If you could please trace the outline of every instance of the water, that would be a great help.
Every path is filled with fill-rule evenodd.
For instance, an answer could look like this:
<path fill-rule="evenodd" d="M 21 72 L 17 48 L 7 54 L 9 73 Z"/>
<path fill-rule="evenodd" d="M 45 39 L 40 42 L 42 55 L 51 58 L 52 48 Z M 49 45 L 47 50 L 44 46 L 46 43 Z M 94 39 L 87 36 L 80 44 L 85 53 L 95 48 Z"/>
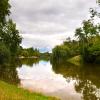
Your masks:
<path fill-rule="evenodd" d="M 11 66 L 10 68 L 6 67 L 0 67 L 0 71 L 1 71 L 0 75 L 0 79 L 7 82 L 8 83 L 17 85 L 32 92 L 39 92 L 43 94 L 51 96 L 55 96 L 61 99 L 62 100 L 100 100 L 100 67 L 96 65 L 86 65 L 76 66 L 68 63 L 56 64 L 50 64 L 50 61 L 41 60 L 35 59 L 23 59 L 25 60 L 21 60 L 20 63 L 14 64 L 15 67 Z"/>

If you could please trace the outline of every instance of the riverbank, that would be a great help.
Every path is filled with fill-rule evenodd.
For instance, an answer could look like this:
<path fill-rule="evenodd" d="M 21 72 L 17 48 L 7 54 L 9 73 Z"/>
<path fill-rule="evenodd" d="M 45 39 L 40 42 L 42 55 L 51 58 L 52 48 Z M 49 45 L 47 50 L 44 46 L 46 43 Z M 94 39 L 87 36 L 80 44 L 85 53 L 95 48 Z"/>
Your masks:
<path fill-rule="evenodd" d="M 40 57 L 34 56 L 27 57 L 21 56 L 17 58 L 22 59 L 27 59 L 31 58 L 36 59 Z"/>
<path fill-rule="evenodd" d="M 77 66 L 80 66 L 81 62 L 82 64 L 82 59 L 81 55 L 77 55 L 77 56 L 71 58 L 66 61 L 70 63 L 71 63 Z"/>
<path fill-rule="evenodd" d="M 0 81 L 0 100 L 60 100 L 53 97 L 44 96 L 44 95 L 36 93 L 32 93 L 26 90 L 19 88 L 15 87 L 17 86 L 11 85 L 10 85 L 2 81 Z"/>

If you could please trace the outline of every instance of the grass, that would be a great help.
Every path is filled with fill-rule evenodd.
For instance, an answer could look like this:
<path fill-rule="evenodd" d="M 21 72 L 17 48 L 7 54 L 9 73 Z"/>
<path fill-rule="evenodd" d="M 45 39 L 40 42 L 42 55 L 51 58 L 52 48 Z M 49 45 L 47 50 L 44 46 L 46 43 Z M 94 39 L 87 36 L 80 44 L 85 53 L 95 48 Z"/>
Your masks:
<path fill-rule="evenodd" d="M 17 86 L 11 85 L 10 85 L 2 81 L 0 81 L 0 100 L 60 100 L 55 98 L 56 97 L 51 97 L 45 96 L 41 94 L 35 93 L 30 93 L 29 91 L 19 88 L 15 87 Z"/>
<path fill-rule="evenodd" d="M 69 62 L 75 65 L 80 66 L 81 62 L 82 64 L 82 59 L 80 55 L 73 57 L 67 60 Z"/>

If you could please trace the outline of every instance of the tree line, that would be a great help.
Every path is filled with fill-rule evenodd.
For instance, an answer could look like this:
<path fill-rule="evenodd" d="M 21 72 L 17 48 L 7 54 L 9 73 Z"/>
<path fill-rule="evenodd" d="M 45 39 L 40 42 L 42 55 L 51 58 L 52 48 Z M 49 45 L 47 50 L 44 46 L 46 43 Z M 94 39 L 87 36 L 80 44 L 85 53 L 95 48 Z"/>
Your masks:
<path fill-rule="evenodd" d="M 96 23 L 95 20 L 98 16 L 99 19 L 100 15 L 100 14 L 96 9 L 90 8 L 90 15 L 91 13 L 90 19 L 86 20 L 85 20 L 82 22 L 82 26 L 80 27 L 75 30 L 75 37 L 78 39 L 72 40 L 69 38 L 66 39 L 63 44 L 55 47 L 52 51 L 52 60 L 56 59 L 56 61 L 63 61 L 68 58 L 73 57 L 77 55 L 81 55 L 83 59 L 84 62 L 93 63 L 95 63 L 100 62 L 100 33 L 99 35 L 100 31 L 100 23 Z M 100 1 L 98 0 L 98 5 L 99 3 L 98 7 L 100 5 Z"/>
<path fill-rule="evenodd" d="M 19 52 L 18 57 L 22 58 L 20 57 L 25 58 L 31 57 L 36 58 L 38 58 L 40 55 L 40 53 L 38 49 L 32 47 L 28 48 L 26 48 L 20 47 L 19 51 L 18 54 Z"/>

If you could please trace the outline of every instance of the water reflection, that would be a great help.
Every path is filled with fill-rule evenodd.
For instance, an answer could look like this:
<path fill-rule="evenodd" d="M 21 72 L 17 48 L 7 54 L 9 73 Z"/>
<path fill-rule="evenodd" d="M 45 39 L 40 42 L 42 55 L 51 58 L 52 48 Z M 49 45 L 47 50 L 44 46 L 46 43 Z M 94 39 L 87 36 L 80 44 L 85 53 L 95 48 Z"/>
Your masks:
<path fill-rule="evenodd" d="M 81 93 L 82 95 L 82 99 L 85 100 L 100 100 L 100 76 L 99 78 L 100 74 L 100 66 L 94 65 L 85 65 L 87 64 L 80 66 L 76 66 L 71 64 L 65 63 L 60 64 L 62 65 L 58 64 L 53 65 L 53 71 L 54 69 L 55 73 L 59 73 L 63 75 L 63 77 L 64 77 L 70 81 L 72 79 L 76 80 L 75 84 L 74 85 L 76 92 Z"/>
<path fill-rule="evenodd" d="M 40 60 L 38 58 L 34 59 L 32 58 L 28 59 L 26 58 L 22 58 L 24 59 L 20 59 L 20 63 L 23 65 L 26 65 L 30 67 L 33 67 L 33 64 L 35 64 L 39 63 Z"/>
<path fill-rule="evenodd" d="M 61 63 L 57 64 L 57 63 L 50 64 L 50 62 L 48 61 L 36 59 L 22 59 L 18 61 L 13 63 L 8 66 L 0 66 L 0 80 L 2 80 L 8 83 L 12 84 L 16 84 L 16 85 L 20 84 L 20 86 L 31 91 L 41 92 L 47 95 L 56 96 L 60 98 L 62 99 L 60 100 L 100 100 L 100 66 L 94 65 L 88 65 L 76 66 L 69 63 Z"/>
<path fill-rule="evenodd" d="M 15 63 L 11 63 L 13 64 L 5 65 L 0 65 L 0 80 L 4 81 L 10 84 L 18 85 L 20 82 L 20 80 L 17 73 L 16 68 L 21 64 Z"/>
<path fill-rule="evenodd" d="M 77 93 L 74 88 L 74 83 L 75 85 L 76 80 L 70 80 L 70 82 L 66 82 L 66 77 L 65 79 L 61 73 L 57 74 L 52 70 L 52 66 L 51 66 L 50 62 L 45 61 L 41 61 L 37 64 L 33 64 L 33 67 L 25 66 L 27 65 L 22 65 L 22 67 L 21 68 L 17 68 L 19 79 L 20 77 L 21 83 L 20 81 L 21 87 L 31 90 L 29 91 L 32 91 L 41 92 L 48 95 L 55 96 L 56 96 L 62 99 L 63 100 L 80 100 L 81 96 L 81 94 Z M 70 91 L 72 92 L 69 92 Z"/>

